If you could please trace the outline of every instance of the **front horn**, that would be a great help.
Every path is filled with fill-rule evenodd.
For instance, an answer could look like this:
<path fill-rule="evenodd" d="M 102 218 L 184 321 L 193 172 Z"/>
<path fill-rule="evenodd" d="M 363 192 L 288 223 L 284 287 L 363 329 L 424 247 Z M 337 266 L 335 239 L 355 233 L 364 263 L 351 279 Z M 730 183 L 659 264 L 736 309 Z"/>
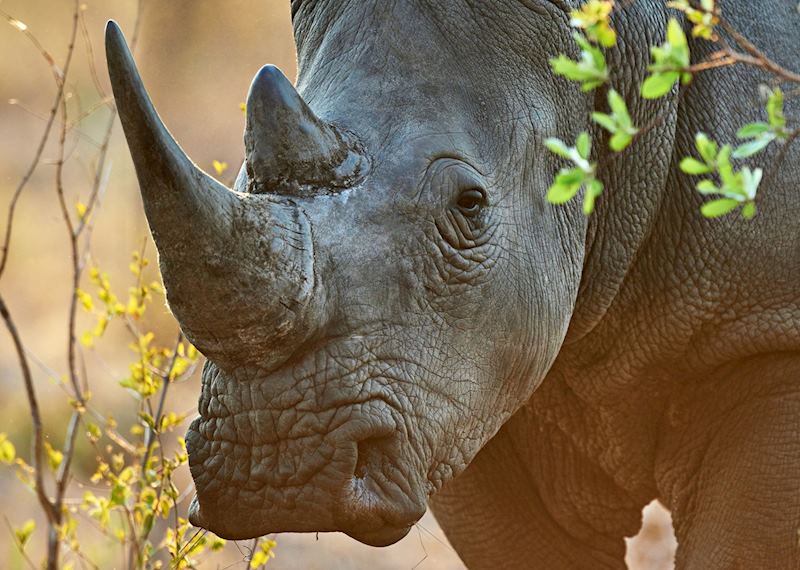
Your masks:
<path fill-rule="evenodd" d="M 158 116 L 147 94 L 120 28 L 112 20 L 106 28 L 106 48 L 108 67 L 116 103 L 138 177 L 147 220 L 159 253 L 159 261 L 170 306 L 187 337 L 202 352 L 220 365 L 240 366 L 251 362 L 267 369 L 280 364 L 319 327 L 324 299 L 314 271 L 314 248 L 307 216 L 292 201 L 276 196 L 262 196 L 231 191 L 196 166 L 179 147 Z"/>

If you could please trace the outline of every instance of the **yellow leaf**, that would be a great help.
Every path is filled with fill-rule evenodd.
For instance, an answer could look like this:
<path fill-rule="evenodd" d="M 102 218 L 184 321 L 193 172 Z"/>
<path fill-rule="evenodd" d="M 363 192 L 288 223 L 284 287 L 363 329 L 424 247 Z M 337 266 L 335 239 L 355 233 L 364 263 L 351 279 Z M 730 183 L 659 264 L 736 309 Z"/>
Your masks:
<path fill-rule="evenodd" d="M 108 323 L 108 319 L 106 315 L 101 315 L 98 319 L 96 326 L 92 332 L 93 336 L 100 338 L 104 333 L 107 327 Z"/>
<path fill-rule="evenodd" d="M 124 466 L 125 461 L 122 453 L 112 454 L 112 467 L 114 471 L 119 472 Z"/>
<path fill-rule="evenodd" d="M 102 436 L 102 432 L 100 427 L 96 423 L 89 422 L 87 425 L 87 437 L 94 443 L 98 441 Z"/>
<path fill-rule="evenodd" d="M 94 336 L 91 331 L 86 331 L 81 335 L 80 340 L 81 344 L 87 348 L 92 348 L 94 345 Z"/>
<path fill-rule="evenodd" d="M 29 539 L 35 529 L 36 525 L 34 520 L 29 519 L 19 528 L 14 530 L 15 536 L 20 546 L 24 548 L 25 545 Z"/>
<path fill-rule="evenodd" d="M 0 433 L 0 462 L 2 462 L 9 465 L 14 463 L 16 456 L 16 452 L 15 447 L 12 442 L 8 441 L 6 433 Z"/>
<path fill-rule="evenodd" d="M 75 204 L 75 206 L 78 216 L 79 220 L 83 220 L 86 215 L 87 210 L 87 206 L 83 203 L 79 201 Z"/>
<path fill-rule="evenodd" d="M 257 551 L 253 555 L 251 559 L 250 567 L 254 569 L 258 568 L 266 564 L 270 559 L 275 557 L 273 549 L 276 545 L 275 541 L 268 539 L 263 539 L 260 543 Z"/>
<path fill-rule="evenodd" d="M 78 299 L 83 307 L 87 312 L 91 312 L 94 308 L 92 299 L 91 295 L 84 291 L 80 289 L 76 289 L 75 293 Z"/>
<path fill-rule="evenodd" d="M 57 471 L 63 459 L 63 453 L 57 449 L 53 448 L 49 442 L 45 442 L 45 448 L 48 460 L 49 465 L 52 471 Z"/>
<path fill-rule="evenodd" d="M 226 171 L 229 165 L 225 162 L 221 162 L 213 159 L 212 164 L 214 169 L 217 175 L 220 175 Z"/>

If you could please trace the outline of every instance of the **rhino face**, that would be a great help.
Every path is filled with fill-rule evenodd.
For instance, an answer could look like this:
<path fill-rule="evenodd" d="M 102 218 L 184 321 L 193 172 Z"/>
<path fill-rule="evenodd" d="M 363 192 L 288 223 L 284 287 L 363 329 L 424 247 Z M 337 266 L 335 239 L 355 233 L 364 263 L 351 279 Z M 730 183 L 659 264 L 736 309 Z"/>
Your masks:
<path fill-rule="evenodd" d="M 308 5 L 294 6 L 301 72 L 299 94 L 276 68 L 267 66 L 255 77 L 247 103 L 246 162 L 232 191 L 216 183 L 187 159 L 160 123 L 144 91 L 117 26 L 108 26 L 107 49 L 115 96 L 134 159 L 171 306 L 189 339 L 207 356 L 198 417 L 186 437 L 197 495 L 190 509 L 190 521 L 229 539 L 286 531 L 342 531 L 369 545 L 387 545 L 401 539 L 425 511 L 427 499 L 460 471 L 530 395 L 554 359 L 566 331 L 578 283 L 582 254 L 581 215 L 544 206 L 543 196 L 555 167 L 537 148 L 554 115 L 534 126 L 528 101 L 521 104 L 489 72 L 488 61 L 460 75 L 456 55 L 436 44 L 437 17 L 407 5 L 393 3 L 392 14 Z M 543 117 L 559 98 L 551 86 L 538 90 Z M 376 33 L 354 39 L 353 21 Z"/>

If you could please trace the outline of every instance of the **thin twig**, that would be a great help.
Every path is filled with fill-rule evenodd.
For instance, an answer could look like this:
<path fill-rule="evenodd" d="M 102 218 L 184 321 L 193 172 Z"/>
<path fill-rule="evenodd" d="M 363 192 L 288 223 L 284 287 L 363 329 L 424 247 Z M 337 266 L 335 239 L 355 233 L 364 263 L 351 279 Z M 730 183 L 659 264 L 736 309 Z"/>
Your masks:
<path fill-rule="evenodd" d="M 144 475 L 149 458 L 151 454 L 155 438 L 160 430 L 160 425 L 168 389 L 171 383 L 171 376 L 178 357 L 178 351 L 183 339 L 183 333 L 179 332 L 175 343 L 174 350 L 170 363 L 166 372 L 162 377 L 162 386 L 156 413 L 154 417 L 154 428 L 147 427 L 145 439 L 145 449 L 142 461 L 142 474 Z"/>
<path fill-rule="evenodd" d="M 52 57 L 41 45 L 33 34 L 27 29 L 23 32 L 34 44 L 54 71 L 57 85 L 57 92 L 55 100 L 51 108 L 46 125 L 33 159 L 14 192 L 9 206 L 3 243 L 0 249 L 0 279 L 3 274 L 7 264 L 12 232 L 14 217 L 18 200 L 39 164 L 64 96 L 67 75 L 71 65 L 78 28 L 78 11 L 74 15 L 70 41 L 70 46 L 63 67 L 58 71 Z M 12 20 L 11 16 L 4 12 L 0 11 L 7 19 Z M 80 9 L 76 0 L 76 11 Z"/>
<path fill-rule="evenodd" d="M 246 563 L 246 568 L 250 568 L 257 549 L 258 547 L 259 537 L 255 537 L 257 538 L 252 539 L 252 545 L 250 551 L 247 556 Z"/>
<path fill-rule="evenodd" d="M 736 42 L 747 54 L 743 54 L 729 49 L 729 55 L 740 63 L 758 66 L 787 81 L 796 83 L 800 83 L 800 74 L 785 68 L 771 59 L 745 37 L 725 19 L 719 14 L 719 24 Z"/>
<path fill-rule="evenodd" d="M 108 98 L 98 79 L 94 63 L 93 52 L 87 33 L 84 37 L 89 55 L 91 74 L 97 90 L 103 100 L 107 100 L 111 109 L 106 128 L 104 137 L 100 147 L 98 162 L 95 178 L 90 198 L 86 206 L 85 214 L 79 222 L 75 231 L 80 235 L 87 223 L 97 202 L 102 181 L 102 175 L 107 157 L 111 138 L 118 111 L 112 100 Z M 144 0 L 139 0 L 134 25 L 134 29 L 131 39 L 131 50 L 134 54 L 138 43 L 144 4 Z"/>
<path fill-rule="evenodd" d="M 35 491 L 40 504 L 50 524 L 54 524 L 57 519 L 53 506 L 46 494 L 43 478 L 43 427 L 39 405 L 28 360 L 18 331 L 4 300 L 0 294 L 0 313 L 11 336 L 18 358 L 32 419 L 33 432 L 32 453 L 32 460 L 35 473 Z"/>

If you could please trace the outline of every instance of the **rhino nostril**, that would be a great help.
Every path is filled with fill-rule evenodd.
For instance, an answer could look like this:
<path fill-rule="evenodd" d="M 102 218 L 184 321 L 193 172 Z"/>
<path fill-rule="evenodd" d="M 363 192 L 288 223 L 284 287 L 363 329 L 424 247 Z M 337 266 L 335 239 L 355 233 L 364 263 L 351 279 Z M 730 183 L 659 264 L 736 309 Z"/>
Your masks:
<path fill-rule="evenodd" d="M 357 459 L 354 471 L 354 476 L 359 479 L 365 479 L 370 472 L 374 473 L 382 468 L 382 464 L 385 459 L 387 453 L 390 449 L 392 440 L 391 436 L 373 436 L 357 442 Z"/>

